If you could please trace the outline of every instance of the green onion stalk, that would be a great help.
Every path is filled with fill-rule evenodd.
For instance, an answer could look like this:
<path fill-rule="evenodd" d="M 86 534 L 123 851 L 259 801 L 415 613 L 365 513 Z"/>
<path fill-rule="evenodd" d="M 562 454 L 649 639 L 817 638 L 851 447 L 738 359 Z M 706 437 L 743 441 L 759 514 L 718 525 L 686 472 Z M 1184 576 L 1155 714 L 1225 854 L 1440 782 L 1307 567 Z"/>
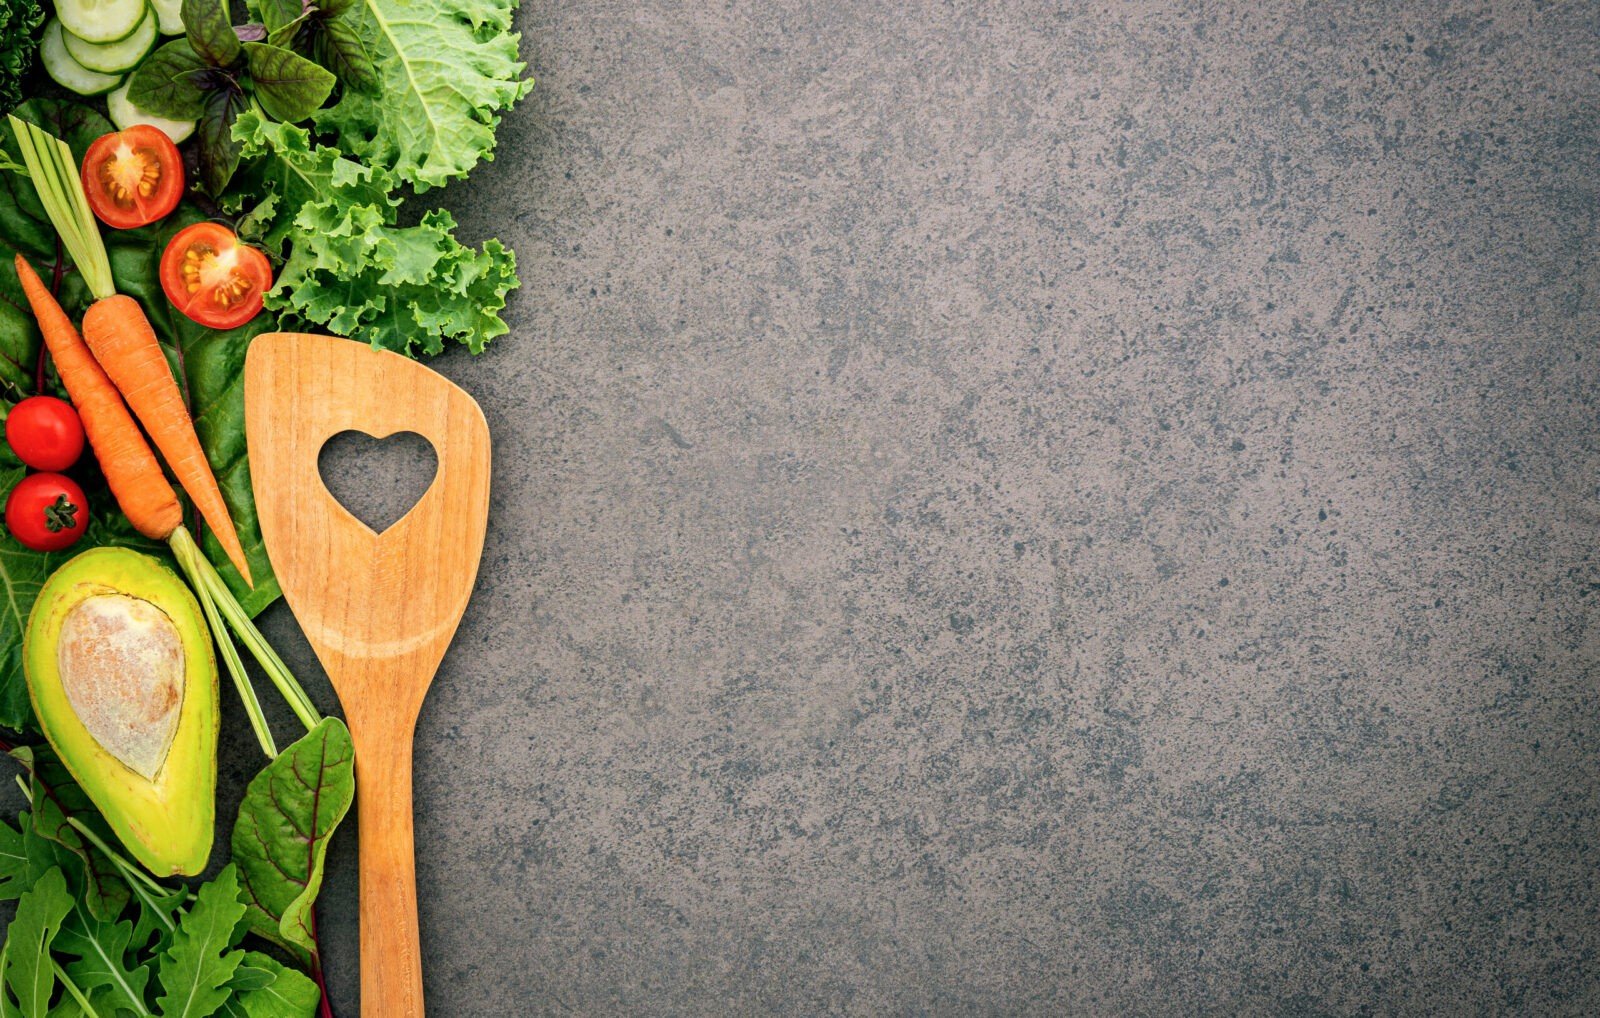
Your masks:
<path fill-rule="evenodd" d="M 167 538 L 172 554 L 197 596 L 225 666 L 234 683 L 261 748 L 270 760 L 279 753 L 260 703 L 233 638 L 237 637 L 309 732 L 322 717 L 282 658 L 274 651 L 185 526 L 181 524 Z M 98 224 L 89 206 L 71 150 L 66 143 L 34 125 L 10 115 L 9 120 L 28 174 L 64 247 L 96 300 L 115 293 L 113 276 Z"/>

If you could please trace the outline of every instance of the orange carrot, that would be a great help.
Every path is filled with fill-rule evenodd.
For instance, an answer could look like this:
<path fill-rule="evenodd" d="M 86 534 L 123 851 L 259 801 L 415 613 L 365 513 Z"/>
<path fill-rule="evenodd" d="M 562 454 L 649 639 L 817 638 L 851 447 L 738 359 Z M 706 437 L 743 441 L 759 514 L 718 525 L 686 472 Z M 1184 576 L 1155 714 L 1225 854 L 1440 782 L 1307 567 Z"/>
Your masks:
<path fill-rule="evenodd" d="M 116 389 L 73 326 L 67 315 L 22 255 L 15 256 L 15 268 L 62 381 L 80 417 L 88 439 L 117 502 L 135 528 L 149 538 L 165 540 L 182 524 L 182 512 L 174 491 Z"/>
<path fill-rule="evenodd" d="M 223 548 L 248 585 L 252 582 L 247 560 L 216 479 L 201 446 L 191 418 L 170 367 L 141 305 L 126 295 L 111 295 L 94 302 L 83 317 L 83 336 L 88 347 L 127 402 L 173 472 L 219 540 Z"/>

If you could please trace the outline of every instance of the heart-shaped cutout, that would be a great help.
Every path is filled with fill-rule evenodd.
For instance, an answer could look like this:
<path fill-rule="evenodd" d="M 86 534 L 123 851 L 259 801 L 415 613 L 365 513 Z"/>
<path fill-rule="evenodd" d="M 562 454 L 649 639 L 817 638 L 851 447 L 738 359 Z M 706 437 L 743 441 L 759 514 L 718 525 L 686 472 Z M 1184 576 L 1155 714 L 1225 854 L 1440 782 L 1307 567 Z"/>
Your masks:
<path fill-rule="evenodd" d="M 380 440 L 361 431 L 349 430 L 334 435 L 323 445 L 318 458 L 319 473 L 325 486 L 339 503 L 376 533 L 383 533 L 409 511 L 428 489 L 437 473 L 437 455 L 430 441 L 415 432 L 401 431 Z"/>

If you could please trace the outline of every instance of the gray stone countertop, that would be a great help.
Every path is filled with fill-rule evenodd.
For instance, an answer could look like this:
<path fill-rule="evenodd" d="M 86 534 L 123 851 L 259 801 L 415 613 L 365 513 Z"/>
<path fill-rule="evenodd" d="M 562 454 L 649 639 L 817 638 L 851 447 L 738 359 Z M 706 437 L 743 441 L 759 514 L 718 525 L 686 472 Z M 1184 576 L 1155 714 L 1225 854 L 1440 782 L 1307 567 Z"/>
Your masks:
<path fill-rule="evenodd" d="M 490 352 L 434 362 L 481 401 L 495 437 L 493 510 L 478 593 L 420 720 L 416 798 L 428 1006 L 432 1015 L 1593 1014 L 1600 1010 L 1600 235 L 1600 6 L 1581 2 L 1160 3 L 530 3 L 517 17 L 537 90 L 503 122 L 497 159 L 439 195 L 473 239 L 499 236 L 516 249 L 523 285 Z M 334 844 L 322 916 L 337 1014 L 357 1015 L 354 823 Z M 229 820 L 256 753 L 236 710 L 225 724 L 222 813 Z M 285 608 L 265 623 L 325 705 L 334 702 Z M 370 459 L 350 470 L 373 492 L 401 486 L 416 470 Z"/>

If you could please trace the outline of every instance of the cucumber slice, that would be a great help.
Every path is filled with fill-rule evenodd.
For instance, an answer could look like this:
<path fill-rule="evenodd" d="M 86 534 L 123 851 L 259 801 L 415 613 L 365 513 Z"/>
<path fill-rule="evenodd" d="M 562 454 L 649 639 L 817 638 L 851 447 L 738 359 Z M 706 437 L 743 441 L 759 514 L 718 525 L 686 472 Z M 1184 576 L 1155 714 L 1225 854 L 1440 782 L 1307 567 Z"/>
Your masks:
<path fill-rule="evenodd" d="M 127 98 L 130 82 L 125 82 L 107 96 L 108 113 L 113 124 L 120 130 L 124 130 L 136 124 L 150 125 L 164 132 L 176 144 L 181 143 L 193 133 L 197 122 L 193 120 L 184 121 L 172 120 L 153 115 L 137 108 Z"/>
<path fill-rule="evenodd" d="M 62 86 L 80 95 L 98 95 L 109 91 L 122 81 L 122 75 L 101 73 L 84 67 L 76 62 L 67 51 L 63 39 L 63 28 L 58 20 L 52 19 L 46 29 L 40 44 L 40 59 L 50 77 Z"/>
<path fill-rule="evenodd" d="M 133 33 L 122 39 L 107 43 L 92 43 L 84 41 L 69 31 L 64 33 L 63 38 L 67 51 L 77 63 L 90 70 L 106 73 L 119 73 L 132 69 L 153 49 L 158 37 L 158 19 L 155 11 L 147 9 L 145 16 Z"/>
<path fill-rule="evenodd" d="M 107 43 L 126 37 L 138 28 L 146 13 L 147 0 L 56 0 L 57 16 L 65 29 L 84 41 L 94 43 Z"/>
<path fill-rule="evenodd" d="M 182 0 L 151 0 L 151 5 L 158 15 L 160 35 L 179 35 L 185 33 L 185 27 L 181 13 Z"/>

